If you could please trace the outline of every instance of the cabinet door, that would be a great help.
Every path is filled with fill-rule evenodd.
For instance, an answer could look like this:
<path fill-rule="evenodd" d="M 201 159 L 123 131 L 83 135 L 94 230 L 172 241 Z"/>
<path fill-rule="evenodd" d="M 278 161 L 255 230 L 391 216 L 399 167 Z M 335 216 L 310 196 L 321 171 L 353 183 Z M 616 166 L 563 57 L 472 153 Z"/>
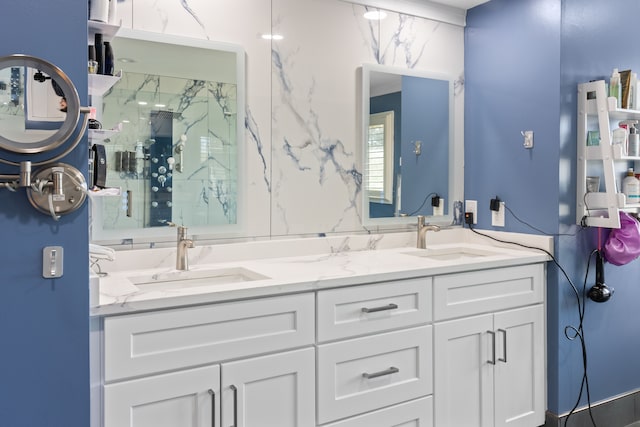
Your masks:
<path fill-rule="evenodd" d="M 495 415 L 496 427 L 526 427 L 545 424 L 545 371 L 544 309 L 542 305 L 529 307 L 500 313 L 495 315 L 494 326 L 496 333 L 498 361 L 495 367 Z"/>
<path fill-rule="evenodd" d="M 222 364 L 222 427 L 315 427 L 315 353 L 313 348 L 306 349 L 243 360 Z"/>
<path fill-rule="evenodd" d="M 435 427 L 488 427 L 493 426 L 493 365 L 489 362 L 493 361 L 493 336 L 489 331 L 493 331 L 493 315 L 484 315 L 436 324 L 434 331 L 434 397 Z"/>
<path fill-rule="evenodd" d="M 213 427 L 212 419 L 219 410 L 213 407 L 219 401 L 220 367 L 216 365 L 207 367 L 176 372 L 112 384 L 104 385 L 104 427 Z"/>

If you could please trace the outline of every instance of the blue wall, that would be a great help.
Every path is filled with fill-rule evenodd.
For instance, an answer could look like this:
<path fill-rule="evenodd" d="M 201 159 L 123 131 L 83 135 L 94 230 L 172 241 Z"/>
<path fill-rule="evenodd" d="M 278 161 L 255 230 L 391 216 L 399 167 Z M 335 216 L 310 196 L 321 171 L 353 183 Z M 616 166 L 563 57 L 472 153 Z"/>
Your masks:
<path fill-rule="evenodd" d="M 493 0 L 469 11 L 465 36 L 465 198 L 479 200 L 479 228 L 490 229 L 489 198 L 497 194 L 517 216 L 547 233 L 561 233 L 555 240 L 556 257 L 575 285 L 582 289 L 588 255 L 598 244 L 597 229 L 580 230 L 575 224 L 576 91 L 578 83 L 608 76 L 614 67 L 640 69 L 640 57 L 631 53 L 636 49 L 640 4 L 633 0 L 606 1 L 602 0 Z M 617 289 L 613 299 L 605 304 L 587 302 L 584 329 L 587 345 L 591 398 L 594 403 L 640 388 L 640 341 L 635 338 L 640 318 L 637 302 L 640 298 L 640 287 L 635 285 L 640 275 L 640 260 L 623 267 L 605 266 L 607 284 Z M 576 298 L 565 278 L 554 265 L 549 264 L 547 293 L 548 408 L 559 415 L 570 410 L 578 396 L 582 374 L 582 362 L 579 342 L 566 339 L 563 332 L 567 325 L 578 326 Z M 507 214 L 505 231 L 538 233 Z M 534 130 L 535 146 L 533 150 L 523 150 L 520 130 Z M 587 279 L 588 288 L 594 282 L 593 266 Z"/>
<path fill-rule="evenodd" d="M 0 189 L 0 233 L 4 247 L 0 259 L 0 418 L 0 425 L 15 427 L 51 426 L 84 427 L 89 426 L 88 267 L 88 232 L 87 205 L 57 222 L 31 208 L 23 191 L 16 195 Z M 16 53 L 25 53 L 46 59 L 61 67 L 77 86 L 82 105 L 86 105 L 87 81 L 86 71 L 87 15 L 87 2 L 79 0 L 61 0 L 45 2 L 38 0 L 4 1 L 2 7 L 3 23 L 0 27 L 0 56 Z M 42 278 L 42 248 L 51 245 L 63 245 L 65 253 L 64 277 L 53 280 Z M 86 172 L 87 148 L 86 141 L 63 160 Z M 14 168 L 0 165 L 0 174 L 17 173 Z M 21 160 L 17 155 L 12 160 Z"/>
<path fill-rule="evenodd" d="M 418 210 L 429 194 L 436 193 L 448 200 L 449 154 L 449 86 L 446 80 L 428 79 L 420 77 L 402 76 L 402 144 L 401 148 L 402 162 L 402 212 L 413 215 L 433 215 L 433 210 L 430 196 L 419 212 Z M 422 141 L 421 156 L 415 156 L 413 141 Z"/>

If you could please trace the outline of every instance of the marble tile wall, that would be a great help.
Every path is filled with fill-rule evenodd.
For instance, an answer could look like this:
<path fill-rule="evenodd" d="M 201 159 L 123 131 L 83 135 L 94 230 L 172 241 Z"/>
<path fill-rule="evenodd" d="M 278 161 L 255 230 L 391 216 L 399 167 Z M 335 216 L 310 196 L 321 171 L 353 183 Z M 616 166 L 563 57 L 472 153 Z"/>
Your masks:
<path fill-rule="evenodd" d="M 117 4 L 121 26 L 147 31 L 239 44 L 245 49 L 247 94 L 244 151 L 244 172 L 239 184 L 243 191 L 244 209 L 239 213 L 245 237 L 298 236 L 362 231 L 362 157 L 359 111 L 360 87 L 359 68 L 364 62 L 447 73 L 456 79 L 455 122 L 463 123 L 463 27 L 391 12 L 383 21 L 368 21 L 362 17 L 367 7 L 336 0 L 237 0 L 232 2 L 220 0 L 182 0 L 178 2 L 162 2 L 158 0 L 126 0 Z M 263 40 L 260 34 L 282 34 L 283 40 Z M 454 137 L 457 143 L 463 143 L 462 126 L 457 126 Z"/>

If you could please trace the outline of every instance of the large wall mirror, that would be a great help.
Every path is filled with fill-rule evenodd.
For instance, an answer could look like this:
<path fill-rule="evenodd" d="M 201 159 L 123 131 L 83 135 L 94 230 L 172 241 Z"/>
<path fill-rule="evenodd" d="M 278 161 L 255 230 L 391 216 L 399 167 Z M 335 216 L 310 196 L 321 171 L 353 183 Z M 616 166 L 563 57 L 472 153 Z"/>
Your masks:
<path fill-rule="evenodd" d="M 455 173 L 462 174 L 461 159 L 457 159 L 454 147 L 453 80 L 442 74 L 410 70 L 372 64 L 362 66 L 362 114 L 364 149 L 363 206 L 365 224 L 393 224 L 416 221 L 412 217 L 418 215 L 429 216 L 431 222 L 450 222 L 452 217 L 452 201 L 462 199 L 461 189 L 456 187 Z M 439 198 L 441 204 L 433 206 Z"/>
<path fill-rule="evenodd" d="M 245 104 L 244 51 L 238 46 L 126 29 L 121 29 L 111 42 L 116 60 L 116 71 L 122 70 L 122 77 L 103 94 L 91 95 L 102 128 L 90 142 L 101 145 L 107 162 L 106 188 L 121 188 L 121 195 L 95 198 L 92 213 L 92 241 L 107 242 L 136 237 L 136 241 L 167 241 L 175 239 L 175 231 L 166 226 L 173 224 L 188 226 L 190 234 L 235 235 L 242 226 L 242 148 Z"/>

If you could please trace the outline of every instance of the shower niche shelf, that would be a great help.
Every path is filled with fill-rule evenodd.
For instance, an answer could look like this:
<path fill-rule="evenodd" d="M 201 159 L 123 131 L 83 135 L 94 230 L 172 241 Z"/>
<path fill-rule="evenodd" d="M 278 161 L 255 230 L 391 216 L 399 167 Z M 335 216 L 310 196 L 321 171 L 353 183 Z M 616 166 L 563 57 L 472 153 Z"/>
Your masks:
<path fill-rule="evenodd" d="M 640 204 L 628 204 L 624 194 L 620 192 L 622 175 L 632 164 L 635 171 L 640 169 L 640 157 L 628 156 L 623 152 L 622 144 L 611 144 L 611 124 L 623 120 L 640 120 L 640 111 L 615 108 L 610 108 L 604 80 L 578 84 L 577 156 L 576 209 L 576 224 L 608 228 L 620 228 L 619 211 L 640 212 Z M 587 176 L 599 176 L 601 182 L 599 192 L 587 192 Z M 599 145 L 587 146 L 588 131 L 599 131 Z M 600 190 L 604 183 L 604 192 Z"/>

